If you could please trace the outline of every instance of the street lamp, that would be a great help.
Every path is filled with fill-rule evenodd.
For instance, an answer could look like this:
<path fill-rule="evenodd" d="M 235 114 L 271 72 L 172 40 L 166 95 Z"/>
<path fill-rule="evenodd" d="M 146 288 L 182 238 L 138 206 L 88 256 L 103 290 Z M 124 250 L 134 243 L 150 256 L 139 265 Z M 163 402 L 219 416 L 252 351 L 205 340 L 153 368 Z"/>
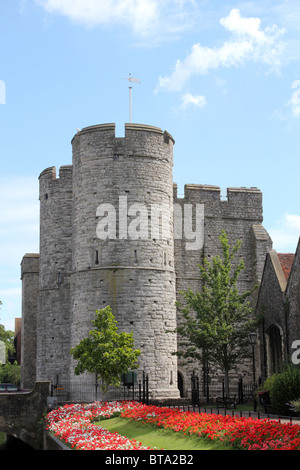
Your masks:
<path fill-rule="evenodd" d="M 256 411 L 257 403 L 256 405 L 255 390 L 255 384 L 256 380 L 255 373 L 255 357 L 254 350 L 257 340 L 257 334 L 256 332 L 252 332 L 250 333 L 249 334 L 249 340 L 252 347 L 253 368 L 253 399 L 254 411 Z"/>
<path fill-rule="evenodd" d="M 251 345 L 255 346 L 255 345 L 257 341 L 257 334 L 256 332 L 252 332 L 250 333 L 249 334 L 249 338 Z"/>

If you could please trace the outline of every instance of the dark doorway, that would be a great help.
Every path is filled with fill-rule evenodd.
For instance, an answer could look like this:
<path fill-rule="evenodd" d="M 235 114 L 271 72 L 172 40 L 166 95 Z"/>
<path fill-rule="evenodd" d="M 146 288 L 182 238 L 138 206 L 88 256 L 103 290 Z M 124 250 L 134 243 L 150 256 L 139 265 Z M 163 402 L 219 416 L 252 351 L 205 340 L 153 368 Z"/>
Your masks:
<path fill-rule="evenodd" d="M 183 378 L 181 373 L 179 371 L 178 374 L 178 387 L 180 394 L 181 399 L 184 395 L 183 384 Z"/>
<path fill-rule="evenodd" d="M 279 328 L 275 325 L 273 325 L 268 329 L 269 345 L 269 364 L 271 371 L 271 373 L 280 372 L 282 368 L 282 341 Z"/>

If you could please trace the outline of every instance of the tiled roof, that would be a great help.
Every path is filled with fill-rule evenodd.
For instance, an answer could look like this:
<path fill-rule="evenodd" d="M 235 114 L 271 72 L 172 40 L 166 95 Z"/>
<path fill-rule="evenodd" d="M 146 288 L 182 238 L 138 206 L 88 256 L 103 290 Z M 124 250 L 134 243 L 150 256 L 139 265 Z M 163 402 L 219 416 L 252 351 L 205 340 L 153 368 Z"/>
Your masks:
<path fill-rule="evenodd" d="M 295 255 L 294 254 L 284 253 L 282 254 L 278 253 L 278 258 L 282 268 L 286 280 L 288 280 Z"/>

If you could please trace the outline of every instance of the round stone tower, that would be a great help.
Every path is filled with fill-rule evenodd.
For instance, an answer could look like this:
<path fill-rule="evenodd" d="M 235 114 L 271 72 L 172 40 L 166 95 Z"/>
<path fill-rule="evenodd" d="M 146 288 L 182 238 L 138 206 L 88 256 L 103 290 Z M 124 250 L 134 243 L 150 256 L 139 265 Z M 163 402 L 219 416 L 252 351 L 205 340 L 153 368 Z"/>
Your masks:
<path fill-rule="evenodd" d="M 59 380 L 69 380 L 70 358 L 70 339 L 68 333 L 70 329 L 70 282 L 69 278 L 71 270 L 72 248 L 71 244 L 72 238 L 72 166 L 62 166 L 57 176 L 55 167 L 48 168 L 41 173 L 39 178 L 40 194 L 40 244 L 37 331 L 36 380 L 50 380 L 55 383 Z"/>
<path fill-rule="evenodd" d="M 156 127 L 133 124 L 125 124 L 125 137 L 115 138 L 115 124 L 106 124 L 83 128 L 72 139 L 73 159 L 72 266 L 70 279 L 71 325 L 71 347 L 75 346 L 89 331 L 97 309 L 110 305 L 121 331 L 134 332 L 135 347 L 140 349 L 139 370 L 143 370 L 149 375 L 149 389 L 153 397 L 178 397 L 177 378 L 177 358 L 171 354 L 177 350 L 176 334 L 168 332 L 176 327 L 174 252 L 173 231 L 173 180 L 172 176 L 174 139 L 169 134 Z"/>

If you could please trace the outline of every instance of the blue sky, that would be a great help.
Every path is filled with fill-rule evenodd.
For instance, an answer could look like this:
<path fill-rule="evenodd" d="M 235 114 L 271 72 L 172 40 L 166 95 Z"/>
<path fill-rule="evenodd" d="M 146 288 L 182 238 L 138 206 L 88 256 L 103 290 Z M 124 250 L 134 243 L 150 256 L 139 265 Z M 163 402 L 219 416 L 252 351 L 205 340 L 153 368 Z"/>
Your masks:
<path fill-rule="evenodd" d="M 272 237 L 277 252 L 294 252 L 300 233 L 299 180 L 300 76 L 300 2 L 296 0 L 225 1 L 213 0 L 0 0 L 0 151 L 1 157 L 0 190 L 1 223 L 0 228 L 0 298 L 3 303 L 0 312 L 0 321 L 9 329 L 14 329 L 14 318 L 21 316 L 20 262 L 25 252 L 39 252 L 38 221 L 39 217 L 38 176 L 46 167 L 71 164 L 71 140 L 78 128 L 101 123 L 116 123 L 118 136 L 124 135 L 124 123 L 129 121 L 129 104 L 128 81 L 124 80 L 130 74 L 142 82 L 133 86 L 133 122 L 154 125 L 170 132 L 176 141 L 174 152 L 174 179 L 182 194 L 185 183 L 212 184 L 224 188 L 237 186 L 258 187 L 263 191 L 264 225 Z"/>

